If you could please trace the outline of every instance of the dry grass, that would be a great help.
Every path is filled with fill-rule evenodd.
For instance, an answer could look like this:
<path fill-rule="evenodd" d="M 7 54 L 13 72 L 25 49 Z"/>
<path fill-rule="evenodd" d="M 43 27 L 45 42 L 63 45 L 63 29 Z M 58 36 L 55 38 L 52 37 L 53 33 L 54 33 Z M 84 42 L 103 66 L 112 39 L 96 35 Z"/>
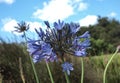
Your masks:
<path fill-rule="evenodd" d="M 29 56 L 28 53 L 24 53 L 26 52 L 25 48 L 15 43 L 10 44 L 8 43 L 2 42 L 4 43 L 0 43 L 0 67 L 4 69 L 4 72 L 0 73 L 2 77 L 2 78 L 0 77 L 0 81 L 2 79 L 3 81 L 5 83 L 10 83 L 8 82 L 17 83 L 22 83 L 21 75 L 23 75 L 26 83 L 35 83 L 35 80 L 33 72 L 31 66 L 29 62 L 29 58 L 26 56 Z M 103 71 L 107 63 L 111 56 L 112 55 L 100 55 L 102 56 L 86 57 L 84 59 L 84 70 L 85 68 L 84 77 L 84 83 L 101 83 L 102 81 Z M 119 74 L 120 68 L 120 52 L 119 54 L 115 56 L 113 60 L 108 69 L 107 74 L 107 79 L 108 83 L 119 83 L 120 79 L 120 72 Z M 70 62 L 73 63 L 74 67 L 74 71 L 72 71 L 70 76 L 69 76 L 71 83 L 78 83 L 80 82 L 81 70 L 81 62 L 79 57 L 77 57 L 71 56 Z M 49 63 L 53 76 L 55 83 L 65 83 L 65 79 L 64 75 L 62 71 L 61 64 L 59 63 Z M 42 62 L 35 64 L 36 70 L 37 68 L 37 73 L 39 78 L 42 83 L 50 83 L 50 79 L 48 73 L 45 63 L 46 62 Z M 21 58 L 21 63 L 22 69 L 23 74 L 20 73 L 19 58 Z"/>

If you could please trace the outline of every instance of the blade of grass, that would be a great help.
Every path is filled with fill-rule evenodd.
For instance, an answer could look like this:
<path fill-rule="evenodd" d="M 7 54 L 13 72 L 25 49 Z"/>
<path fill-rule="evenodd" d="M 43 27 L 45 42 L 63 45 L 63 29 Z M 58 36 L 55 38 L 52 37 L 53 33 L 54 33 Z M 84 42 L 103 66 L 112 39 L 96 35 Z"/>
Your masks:
<path fill-rule="evenodd" d="M 23 82 L 24 83 L 25 83 L 25 78 L 24 77 L 22 64 L 21 57 L 19 57 L 19 65 L 21 78 Z"/>
<path fill-rule="evenodd" d="M 2 83 L 2 81 L 3 77 L 1 73 L 0 74 L 0 83 Z"/>

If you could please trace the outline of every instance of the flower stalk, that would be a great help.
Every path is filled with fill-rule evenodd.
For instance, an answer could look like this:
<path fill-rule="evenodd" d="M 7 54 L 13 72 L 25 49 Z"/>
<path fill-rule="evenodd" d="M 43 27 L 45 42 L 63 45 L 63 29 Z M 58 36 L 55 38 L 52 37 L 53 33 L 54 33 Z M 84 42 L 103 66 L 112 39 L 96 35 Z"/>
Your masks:
<path fill-rule="evenodd" d="M 83 83 L 84 73 L 84 68 L 83 57 L 81 57 L 81 83 Z"/>
<path fill-rule="evenodd" d="M 103 78 L 103 83 L 106 83 L 106 73 L 109 66 L 112 60 L 119 50 L 118 47 L 115 52 L 110 59 L 107 64 L 104 71 Z"/>
<path fill-rule="evenodd" d="M 34 64 L 32 60 L 32 57 L 30 55 L 30 60 L 34 73 L 36 81 L 36 83 L 40 83 L 37 75 L 36 70 Z"/>
<path fill-rule="evenodd" d="M 33 71 L 35 76 L 36 82 L 36 83 L 40 83 L 38 78 L 37 74 L 34 63 L 33 62 L 32 58 L 33 57 L 29 56 L 31 65 L 32 65 Z M 27 38 L 24 30 L 24 35 L 23 33 L 26 43 L 27 46 Z"/>
<path fill-rule="evenodd" d="M 46 64 L 47 68 L 51 81 L 51 83 L 54 83 L 53 77 L 48 63 L 46 60 Z"/>
<path fill-rule="evenodd" d="M 64 72 L 66 80 L 66 83 L 70 83 L 68 75 L 66 72 Z"/>
<path fill-rule="evenodd" d="M 18 26 L 13 27 L 17 29 L 13 31 L 20 33 L 23 33 L 22 37 L 26 38 L 25 39 L 25 43 L 27 47 L 27 39 L 25 31 L 28 31 L 29 27 L 29 23 L 27 26 L 27 23 L 22 21 L 21 23 L 18 23 L 17 22 Z M 33 71 L 36 79 L 36 83 L 39 83 L 38 77 L 36 72 L 35 67 L 32 60 L 31 56 L 29 56 L 31 65 L 32 65 Z M 22 77 L 23 83 L 25 83 L 24 76 L 23 78 L 23 73 L 22 69 L 20 71 L 21 71 L 21 75 Z M 19 60 L 20 64 L 20 68 L 23 68 L 22 67 L 21 60 L 22 59 Z"/>

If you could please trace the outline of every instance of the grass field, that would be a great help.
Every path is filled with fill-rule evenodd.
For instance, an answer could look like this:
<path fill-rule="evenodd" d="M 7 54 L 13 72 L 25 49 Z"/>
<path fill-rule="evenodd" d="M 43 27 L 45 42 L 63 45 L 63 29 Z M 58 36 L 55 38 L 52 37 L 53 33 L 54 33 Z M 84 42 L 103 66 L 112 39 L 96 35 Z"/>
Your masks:
<path fill-rule="evenodd" d="M 23 74 L 26 83 L 36 83 L 35 80 L 35 79 L 30 62 L 29 57 L 27 56 L 29 56 L 24 47 L 17 44 L 16 43 L 8 44 L 4 42 L 2 43 L 0 43 L 0 81 L 2 81 L 4 83 L 22 83 L 21 75 L 22 77 Z M 107 63 L 111 56 L 111 54 L 107 54 L 109 55 L 93 56 L 95 57 L 90 56 L 84 57 L 84 83 L 102 83 L 103 76 L 103 72 Z M 108 69 L 107 74 L 107 83 L 120 83 L 120 53 L 118 53 L 114 58 Z M 73 63 L 74 71 L 72 71 L 70 77 L 69 75 L 70 81 L 72 83 L 80 83 L 81 69 L 81 64 L 80 57 L 77 57 L 71 56 L 69 57 L 71 58 L 67 59 Z M 55 62 L 53 63 L 49 63 L 51 70 L 55 83 L 66 83 L 65 76 L 64 78 L 64 74 L 62 71 L 61 65 L 59 62 Z M 44 61 L 43 61 L 36 64 L 35 65 L 37 72 L 37 74 L 39 78 L 40 83 L 51 83 L 49 75 Z M 22 76 L 20 71 L 20 70 L 23 69 L 23 73 Z M 22 64 L 20 68 L 20 63 Z M 21 63 L 20 61 L 21 58 Z"/>

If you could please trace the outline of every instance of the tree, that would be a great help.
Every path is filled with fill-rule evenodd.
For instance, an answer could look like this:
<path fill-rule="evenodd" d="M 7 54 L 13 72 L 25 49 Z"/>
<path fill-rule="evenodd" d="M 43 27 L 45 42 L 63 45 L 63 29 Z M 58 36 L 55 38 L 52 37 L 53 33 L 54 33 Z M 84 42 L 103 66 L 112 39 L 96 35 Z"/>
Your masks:
<path fill-rule="evenodd" d="M 102 17 L 98 16 L 98 23 L 94 25 L 91 25 L 87 27 L 81 27 L 81 29 L 78 34 L 80 35 L 81 34 L 85 32 L 86 30 L 90 32 L 91 38 L 91 47 L 90 51 L 91 53 L 89 54 L 98 55 L 100 54 L 100 52 L 106 53 L 110 53 L 114 51 L 114 49 L 118 46 L 116 45 L 120 45 L 120 22 L 114 19 L 110 19 L 107 17 Z"/>

